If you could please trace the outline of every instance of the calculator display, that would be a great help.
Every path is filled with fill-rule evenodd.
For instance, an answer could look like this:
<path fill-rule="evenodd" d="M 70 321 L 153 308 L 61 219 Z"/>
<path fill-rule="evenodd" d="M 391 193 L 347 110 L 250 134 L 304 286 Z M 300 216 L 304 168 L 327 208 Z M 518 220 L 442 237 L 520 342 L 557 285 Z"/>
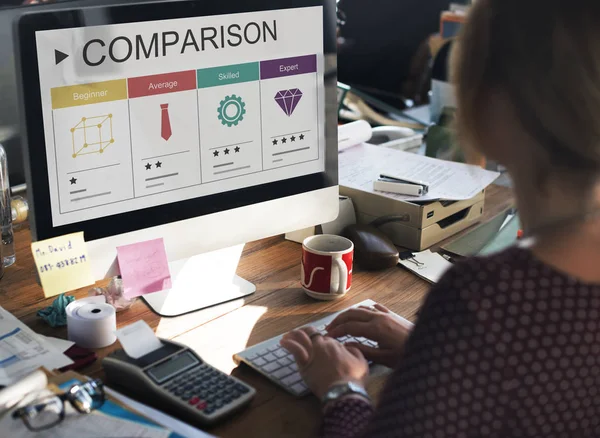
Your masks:
<path fill-rule="evenodd" d="M 199 363 L 199 362 L 190 352 L 186 352 L 162 363 L 148 370 L 148 374 L 158 383 L 162 383 L 171 377 Z"/>

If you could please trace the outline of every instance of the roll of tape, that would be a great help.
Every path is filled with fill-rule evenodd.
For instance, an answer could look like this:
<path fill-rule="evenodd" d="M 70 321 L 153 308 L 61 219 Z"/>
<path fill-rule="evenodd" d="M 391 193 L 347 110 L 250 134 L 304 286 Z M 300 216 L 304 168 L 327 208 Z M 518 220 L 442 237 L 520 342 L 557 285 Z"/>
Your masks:
<path fill-rule="evenodd" d="M 68 338 L 79 346 L 86 348 L 102 348 L 113 344 L 116 340 L 116 313 L 115 309 L 112 305 L 107 304 L 104 296 L 96 296 L 74 301 L 66 307 L 67 320 Z"/>

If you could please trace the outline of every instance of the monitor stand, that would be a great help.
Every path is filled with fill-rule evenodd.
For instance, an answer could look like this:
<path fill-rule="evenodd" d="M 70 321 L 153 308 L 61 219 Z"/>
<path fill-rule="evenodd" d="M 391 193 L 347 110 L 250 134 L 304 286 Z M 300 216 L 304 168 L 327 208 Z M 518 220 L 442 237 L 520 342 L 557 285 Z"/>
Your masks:
<path fill-rule="evenodd" d="M 255 292 L 256 288 L 253 284 L 243 279 L 235 274 L 242 252 L 244 245 L 237 246 L 203 254 L 197 255 L 187 259 L 179 260 L 169 263 L 173 288 L 142 296 L 149 307 L 157 314 L 164 317 L 172 317 L 188 313 L 221 303 L 245 297 Z"/>

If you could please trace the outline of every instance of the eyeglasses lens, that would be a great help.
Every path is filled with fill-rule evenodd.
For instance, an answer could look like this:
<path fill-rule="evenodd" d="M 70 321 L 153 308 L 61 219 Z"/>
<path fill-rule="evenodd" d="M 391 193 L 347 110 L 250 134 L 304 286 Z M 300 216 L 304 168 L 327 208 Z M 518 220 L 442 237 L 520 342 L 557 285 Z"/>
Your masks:
<path fill-rule="evenodd" d="M 30 429 L 37 430 L 49 428 L 61 421 L 63 414 L 63 401 L 58 397 L 49 397 L 51 398 L 44 399 L 27 408 L 25 413 L 23 419 L 27 424 Z"/>

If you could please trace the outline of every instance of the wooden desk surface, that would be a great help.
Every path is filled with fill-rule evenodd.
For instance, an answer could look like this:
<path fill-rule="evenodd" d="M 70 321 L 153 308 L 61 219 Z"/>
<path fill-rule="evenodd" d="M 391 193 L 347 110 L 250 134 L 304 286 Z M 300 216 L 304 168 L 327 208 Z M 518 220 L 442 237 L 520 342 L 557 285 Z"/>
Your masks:
<path fill-rule="evenodd" d="M 158 336 L 176 340 L 194 349 L 208 362 L 226 372 L 231 373 L 257 388 L 257 395 L 250 407 L 210 432 L 218 436 L 228 437 L 247 436 L 292 437 L 315 436 L 320 422 L 320 403 L 312 396 L 296 399 L 245 366 L 236 367 L 232 359 L 233 354 L 245 348 L 342 309 L 369 298 L 375 300 L 412 321 L 429 288 L 427 283 L 405 270 L 397 267 L 374 273 L 355 270 L 352 289 L 343 299 L 332 302 L 315 301 L 304 294 L 299 285 L 299 263 L 302 247 L 279 236 L 246 244 L 237 274 L 257 285 L 256 293 L 244 299 L 174 318 L 162 318 L 153 313 L 141 300 L 136 301 L 131 308 L 118 314 L 117 320 L 119 328 L 143 318 L 156 332 Z M 53 298 L 45 299 L 41 287 L 36 284 L 35 269 L 30 249 L 31 237 L 28 228 L 16 231 L 15 239 L 17 263 L 6 270 L 4 278 L 0 282 L 0 305 L 23 321 L 39 334 L 66 338 L 66 328 L 51 328 L 35 315 L 38 310 L 51 304 Z M 511 190 L 497 186 L 490 186 L 486 198 L 485 221 L 512 204 Z M 99 360 L 79 372 L 96 377 L 104 377 Z M 384 375 L 370 379 L 369 391 L 376 394 L 383 384 Z M 97 350 L 100 358 L 117 348 L 120 344 Z M 73 293 L 78 299 L 87 296 L 86 288 Z"/>

